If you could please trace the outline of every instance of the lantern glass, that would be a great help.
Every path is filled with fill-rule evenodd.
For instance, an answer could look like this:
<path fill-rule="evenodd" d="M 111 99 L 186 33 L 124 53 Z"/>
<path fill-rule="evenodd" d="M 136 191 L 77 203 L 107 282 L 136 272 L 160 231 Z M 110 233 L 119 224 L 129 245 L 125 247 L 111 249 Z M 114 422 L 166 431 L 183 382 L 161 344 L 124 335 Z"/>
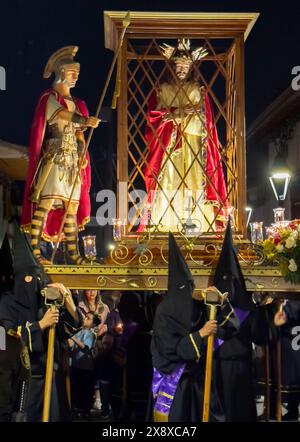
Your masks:
<path fill-rule="evenodd" d="M 87 259 L 91 261 L 97 260 L 96 259 L 97 255 L 96 242 L 96 236 L 94 235 L 90 235 L 82 237 L 84 248 L 84 254 Z"/>
<path fill-rule="evenodd" d="M 279 207 L 273 209 L 274 215 L 274 222 L 275 224 L 282 223 L 285 219 L 285 208 Z"/>
<path fill-rule="evenodd" d="M 113 222 L 113 237 L 114 241 L 119 242 L 117 241 L 122 241 L 122 239 L 125 234 L 125 230 L 126 226 L 125 223 L 125 219 L 122 223 L 122 220 L 119 218 L 117 218 L 112 220 Z"/>
<path fill-rule="evenodd" d="M 250 222 L 251 234 L 251 242 L 254 243 L 262 242 L 263 240 L 263 222 L 252 222 L 251 224 Z"/>

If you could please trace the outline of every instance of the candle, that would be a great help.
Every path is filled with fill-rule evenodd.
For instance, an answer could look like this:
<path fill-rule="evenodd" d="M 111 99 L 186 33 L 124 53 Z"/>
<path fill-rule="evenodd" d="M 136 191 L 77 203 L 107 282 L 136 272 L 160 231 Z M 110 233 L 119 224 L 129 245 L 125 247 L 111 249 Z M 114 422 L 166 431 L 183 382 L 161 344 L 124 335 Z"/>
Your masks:
<path fill-rule="evenodd" d="M 122 223 L 120 219 L 118 217 L 117 219 L 113 219 L 113 237 L 115 241 L 121 241 L 122 239 Z"/>
<path fill-rule="evenodd" d="M 84 253 L 87 259 L 91 260 L 91 261 L 96 259 L 97 254 L 96 245 L 96 236 L 92 235 L 90 235 L 82 237 L 84 246 Z"/>
<path fill-rule="evenodd" d="M 250 222 L 251 234 L 251 242 L 253 243 L 262 242 L 263 240 L 263 222 L 252 222 L 251 224 Z"/>
<path fill-rule="evenodd" d="M 274 223 L 280 225 L 285 219 L 285 208 L 282 208 L 281 207 L 273 209 L 274 215 Z"/>

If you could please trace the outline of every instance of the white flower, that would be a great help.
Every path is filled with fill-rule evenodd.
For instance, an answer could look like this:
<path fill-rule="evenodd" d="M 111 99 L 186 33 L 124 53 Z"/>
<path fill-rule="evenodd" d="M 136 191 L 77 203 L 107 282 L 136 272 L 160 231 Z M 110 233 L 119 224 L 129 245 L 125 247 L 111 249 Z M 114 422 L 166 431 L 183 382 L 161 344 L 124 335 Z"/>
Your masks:
<path fill-rule="evenodd" d="M 289 264 L 288 269 L 292 272 L 296 272 L 297 270 L 297 265 L 294 259 L 290 259 L 289 262 Z"/>
<path fill-rule="evenodd" d="M 280 243 L 276 245 L 276 249 L 279 253 L 283 252 L 284 248 L 283 244 Z"/>
<path fill-rule="evenodd" d="M 291 248 L 295 247 L 296 243 L 295 238 L 293 236 L 289 236 L 286 241 L 285 244 L 286 248 L 291 249 Z"/>
<path fill-rule="evenodd" d="M 298 232 L 300 232 L 300 224 L 298 224 L 297 229 Z"/>
<path fill-rule="evenodd" d="M 296 241 L 298 237 L 298 231 L 297 230 L 293 230 L 291 234 L 292 238 L 293 237 Z"/>

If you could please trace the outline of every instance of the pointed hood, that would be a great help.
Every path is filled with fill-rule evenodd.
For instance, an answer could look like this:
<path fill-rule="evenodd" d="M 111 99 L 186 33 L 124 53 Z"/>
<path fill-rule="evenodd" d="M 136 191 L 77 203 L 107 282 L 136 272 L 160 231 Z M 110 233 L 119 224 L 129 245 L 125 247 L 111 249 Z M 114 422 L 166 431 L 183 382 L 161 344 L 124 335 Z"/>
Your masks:
<path fill-rule="evenodd" d="M 13 253 L 14 251 L 14 263 L 15 279 L 14 292 L 17 293 L 21 291 L 24 284 L 24 275 L 30 275 L 37 281 L 36 288 L 37 290 L 41 288 L 50 283 L 50 279 L 43 269 L 35 259 L 31 248 L 24 233 L 22 233 L 17 223 L 15 223 L 14 236 Z"/>
<path fill-rule="evenodd" d="M 7 232 L 4 237 L 0 251 L 0 264 L 1 262 L 0 271 L 0 293 L 5 291 L 9 291 L 13 288 L 14 280 L 14 272 L 13 261 L 10 247 Z"/>
<path fill-rule="evenodd" d="M 24 233 L 22 233 L 19 227 L 15 221 L 14 226 L 14 239 L 13 243 L 14 263 L 14 269 L 16 277 L 19 275 L 30 274 L 34 275 L 39 273 L 40 267 L 35 259 L 30 246 Z"/>
<path fill-rule="evenodd" d="M 194 286 L 194 281 L 192 275 L 188 266 L 184 258 L 172 233 L 169 231 L 169 240 L 168 263 L 168 291 L 172 291 L 172 292 L 180 290 L 180 291 L 185 290 L 190 291 L 191 296 Z"/>
<path fill-rule="evenodd" d="M 247 291 L 244 279 L 236 253 L 233 245 L 230 221 L 229 221 L 226 228 L 222 249 L 214 276 L 214 284 L 222 293 L 227 292 L 229 293 L 229 299 L 233 306 L 243 310 L 249 311 L 254 309 L 255 306 L 250 295 Z"/>
<path fill-rule="evenodd" d="M 182 329 L 189 333 L 191 326 L 192 316 L 193 300 L 192 296 L 194 288 L 194 280 L 187 264 L 180 250 L 172 233 L 169 231 L 169 246 L 168 279 L 168 292 L 164 301 L 169 315 L 175 320 L 178 325 L 178 331 L 180 328 L 182 334 Z"/>

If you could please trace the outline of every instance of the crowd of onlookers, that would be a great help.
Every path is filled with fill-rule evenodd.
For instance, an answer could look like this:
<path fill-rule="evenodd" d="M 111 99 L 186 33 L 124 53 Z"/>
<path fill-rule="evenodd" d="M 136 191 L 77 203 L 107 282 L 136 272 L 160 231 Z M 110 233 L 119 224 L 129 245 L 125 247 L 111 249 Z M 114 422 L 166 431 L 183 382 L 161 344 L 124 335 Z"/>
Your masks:
<path fill-rule="evenodd" d="M 103 419 L 108 419 L 110 415 L 109 375 L 112 356 L 115 350 L 116 342 L 122 335 L 124 331 L 124 326 L 118 310 L 118 306 L 121 296 L 121 292 L 112 292 L 110 295 L 110 308 L 102 300 L 100 294 L 97 290 L 86 290 L 78 296 L 78 306 L 83 318 L 82 329 L 76 333 L 73 337 L 68 340 L 70 360 L 71 392 L 71 398 L 72 408 L 75 414 L 79 417 L 89 415 L 92 408 L 102 411 L 100 415 Z"/>
<path fill-rule="evenodd" d="M 142 373 L 135 374 L 136 358 L 139 352 L 131 351 L 127 344 L 139 345 L 142 335 L 142 342 L 144 334 L 144 343 L 139 355 L 145 351 L 149 360 L 150 357 L 150 335 L 149 330 L 143 330 L 143 321 L 140 321 L 137 313 L 143 306 L 136 305 L 134 295 L 127 296 L 122 305 L 122 293 L 118 291 L 110 291 L 100 293 L 96 290 L 86 290 L 77 294 L 77 303 L 82 316 L 82 327 L 75 335 L 68 339 L 69 358 L 71 387 L 71 404 L 74 418 L 88 418 L 93 410 L 98 410 L 97 418 L 119 420 L 124 408 L 128 409 L 128 404 L 124 405 L 124 398 L 130 386 L 130 380 L 136 376 L 136 383 L 144 377 Z M 128 352 L 134 354 L 129 363 L 131 367 L 129 374 L 127 369 Z M 145 374 L 145 379 L 151 379 L 151 369 L 148 363 L 149 368 Z"/>

